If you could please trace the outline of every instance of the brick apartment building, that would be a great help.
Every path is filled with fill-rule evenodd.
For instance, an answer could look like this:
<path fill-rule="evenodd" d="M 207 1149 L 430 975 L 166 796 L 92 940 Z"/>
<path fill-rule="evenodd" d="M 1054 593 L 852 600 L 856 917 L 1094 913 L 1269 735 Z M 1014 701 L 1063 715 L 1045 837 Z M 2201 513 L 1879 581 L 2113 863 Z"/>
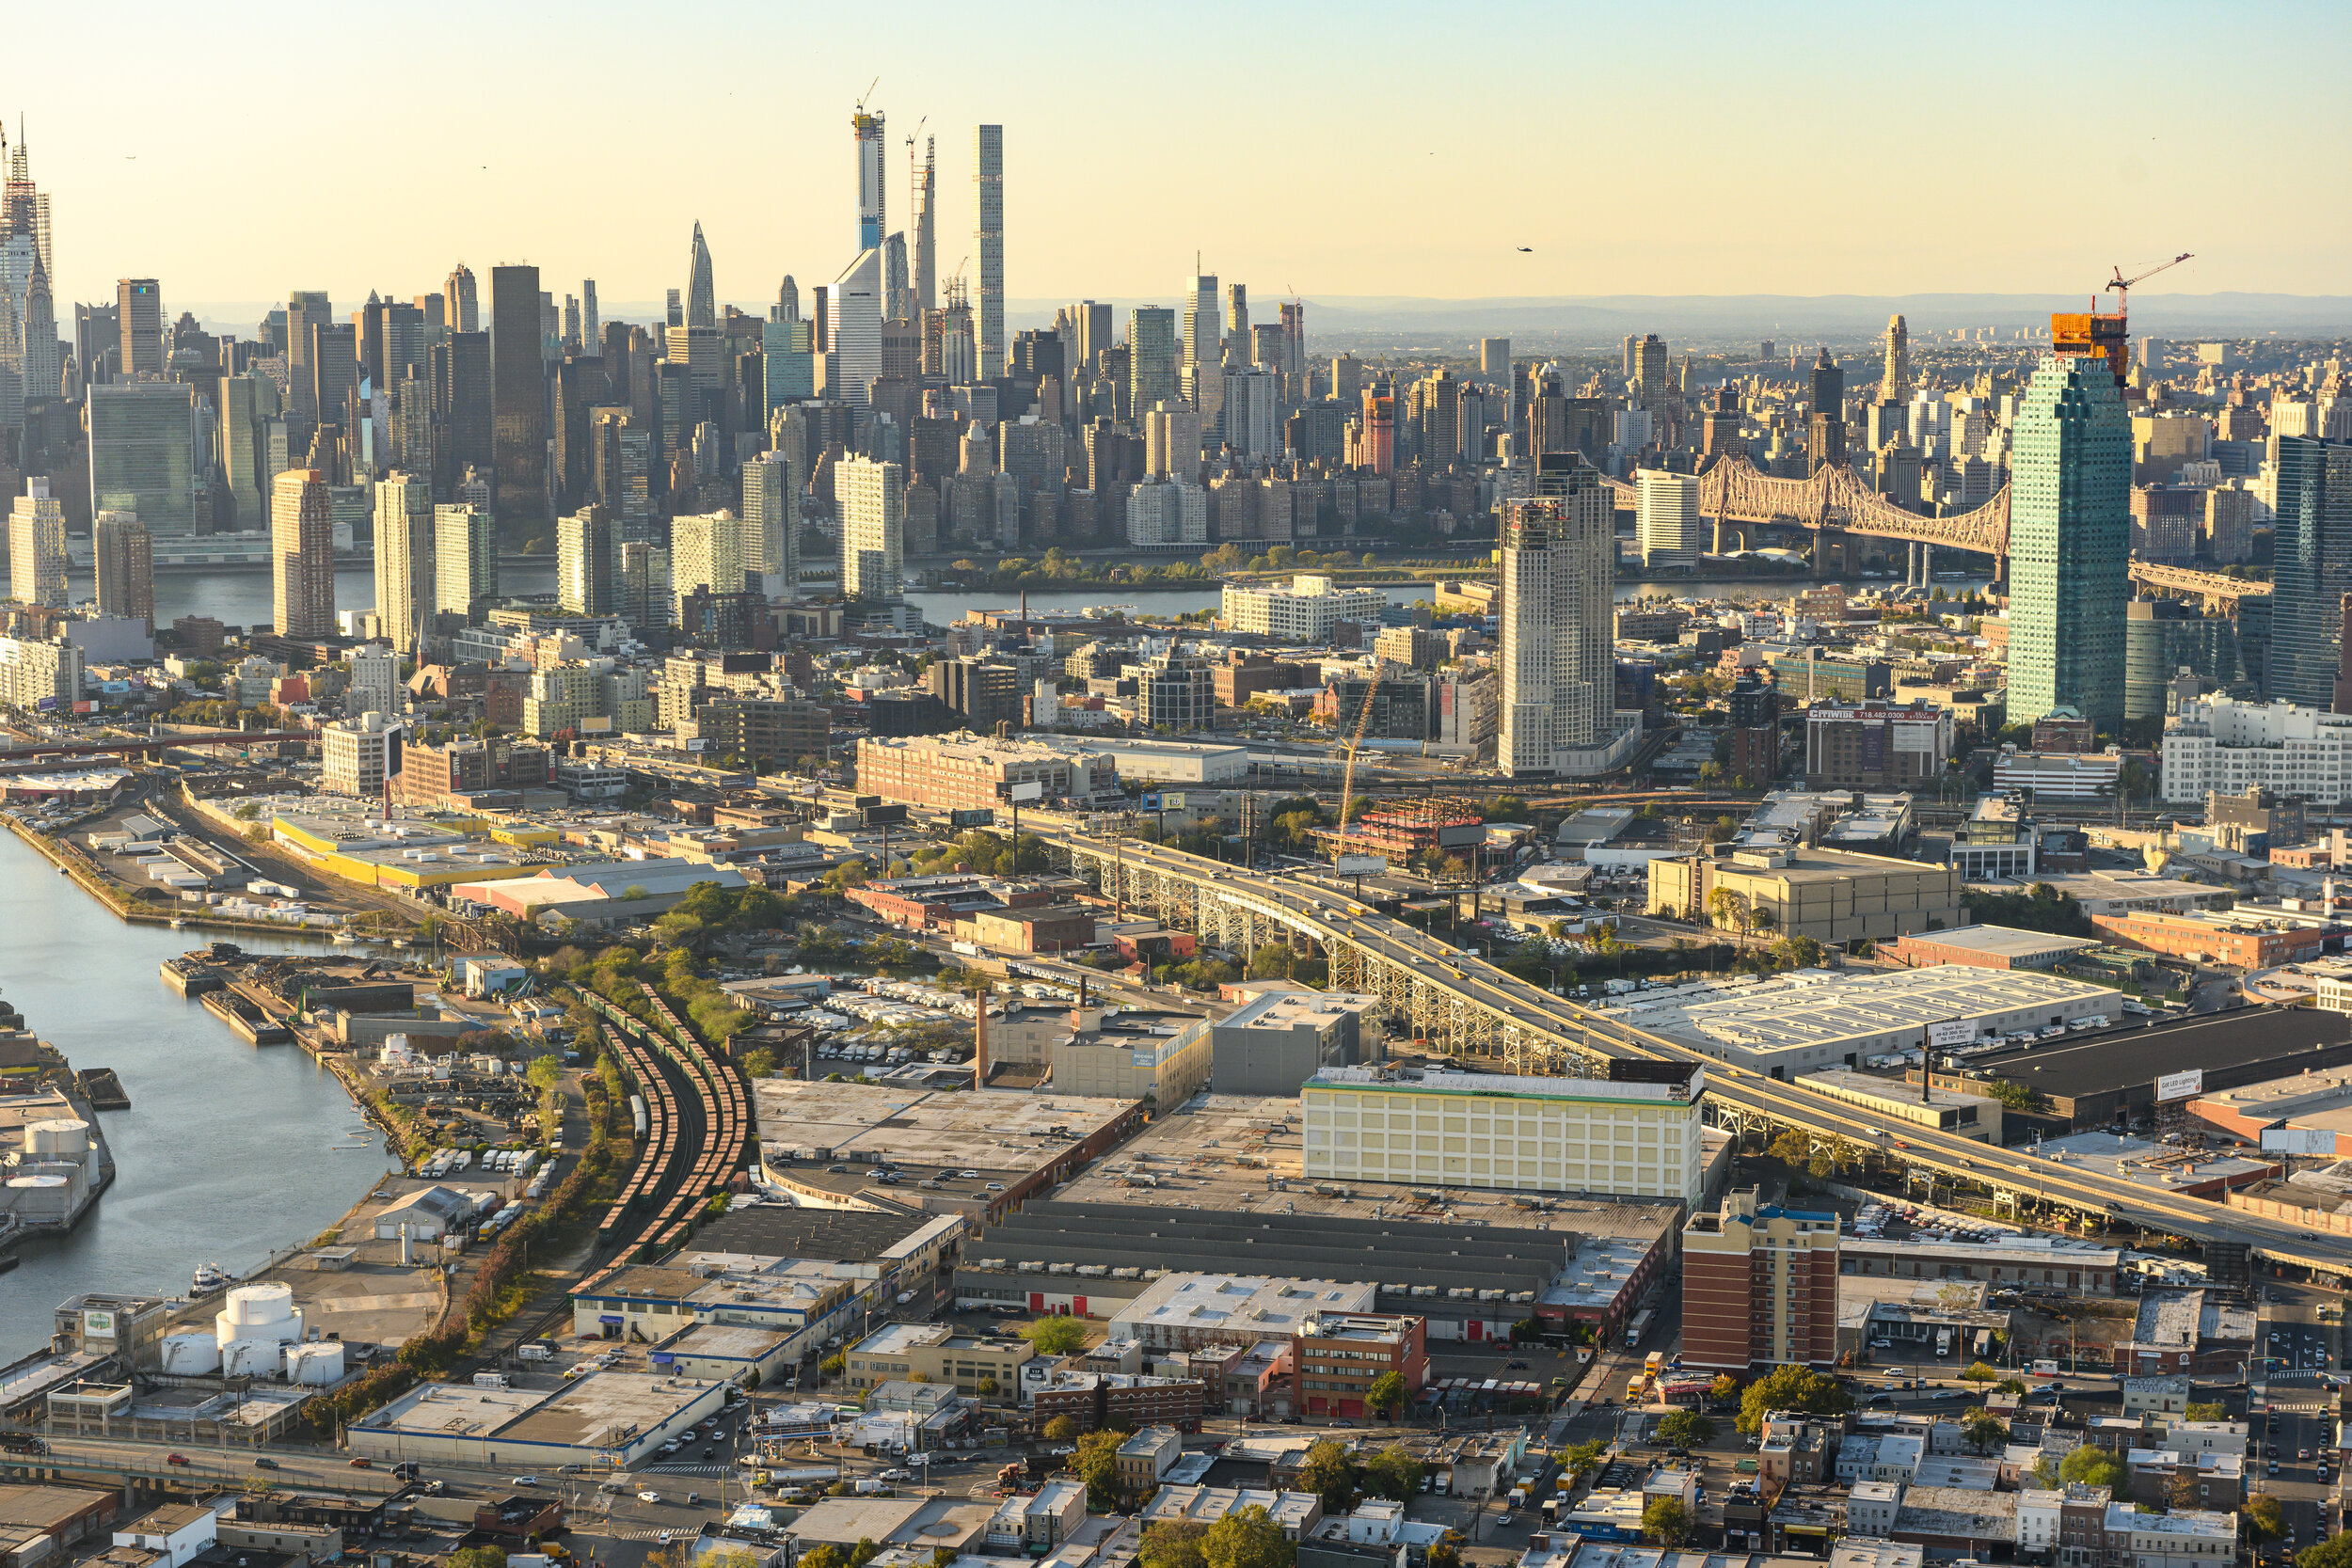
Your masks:
<path fill-rule="evenodd" d="M 1294 1408 L 1304 1415 L 1358 1418 L 1370 1414 L 1366 1402 L 1373 1382 L 1393 1370 L 1402 1378 L 1407 1402 L 1424 1385 L 1428 1372 L 1424 1319 L 1412 1315 L 1327 1314 L 1312 1320 L 1293 1337 Z"/>
<path fill-rule="evenodd" d="M 1057 1416 L 1070 1415 L 1083 1433 L 1112 1427 L 1139 1431 L 1155 1425 L 1172 1427 L 1183 1433 L 1199 1433 L 1207 1400 L 1203 1384 L 1196 1379 L 1175 1379 L 1123 1373 L 1055 1370 L 1047 1383 L 1034 1386 L 1030 1417 L 1039 1432 Z"/>
<path fill-rule="evenodd" d="M 1833 1365 L 1836 1356 L 1836 1308 L 1840 1221 L 1834 1212 L 1796 1211 L 1760 1203 L 1754 1189 L 1727 1194 L 1718 1213 L 1694 1213 L 1684 1228 L 1683 1354 L 1688 1365 L 1740 1371 L 1757 1365 Z"/>

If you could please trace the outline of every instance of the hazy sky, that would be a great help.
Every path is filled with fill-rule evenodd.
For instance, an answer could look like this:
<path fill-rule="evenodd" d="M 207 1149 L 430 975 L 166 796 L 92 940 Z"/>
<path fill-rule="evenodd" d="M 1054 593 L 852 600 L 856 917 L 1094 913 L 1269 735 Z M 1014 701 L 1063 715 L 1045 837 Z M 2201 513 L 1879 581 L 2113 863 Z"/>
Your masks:
<path fill-rule="evenodd" d="M 558 296 L 593 276 L 606 302 L 653 300 L 684 282 L 691 224 L 704 223 L 721 297 L 754 306 L 789 271 L 805 292 L 847 264 L 856 238 L 849 113 L 871 78 L 888 121 L 891 227 L 907 218 L 906 135 L 938 135 L 942 276 L 972 251 L 972 125 L 1005 125 L 1008 293 L 1016 298 L 1169 298 L 1201 250 L 1206 268 L 1270 301 L 1285 296 L 2092 291 L 2111 266 L 2198 253 L 2148 291 L 2347 293 L 2352 112 L 2342 90 L 2352 9 L 2339 3 L 1856 5 L 1198 4 L 1187 6 L 641 4 L 346 6 L 117 4 L 27 7 L 10 22 L 23 110 L 38 183 L 53 196 L 61 300 L 108 298 L 118 276 L 156 276 L 170 308 L 262 300 L 322 286 L 344 310 L 374 288 L 398 298 L 433 289 L 460 258 L 484 277 L 494 261 L 531 261 Z"/>

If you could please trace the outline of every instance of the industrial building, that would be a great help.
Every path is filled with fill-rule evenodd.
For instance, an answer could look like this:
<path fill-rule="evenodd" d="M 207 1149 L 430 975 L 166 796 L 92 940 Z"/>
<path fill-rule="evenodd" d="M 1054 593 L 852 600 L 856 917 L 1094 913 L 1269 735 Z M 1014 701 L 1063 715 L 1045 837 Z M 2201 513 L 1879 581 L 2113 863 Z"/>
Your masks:
<path fill-rule="evenodd" d="M 1915 968 L 1958 966 L 2002 970 L 2048 970 L 2083 952 L 2100 946 L 2098 939 L 2074 937 L 1987 925 L 1975 925 L 1954 930 L 1915 933 L 1879 949 L 1880 956 Z"/>
<path fill-rule="evenodd" d="M 1033 1346 L 1018 1337 L 986 1338 L 961 1333 L 945 1323 L 890 1323 L 844 1349 L 844 1385 L 863 1391 L 891 1381 L 951 1386 L 965 1395 L 978 1395 L 982 1382 L 991 1382 L 1005 1390 L 1013 1388 L 1024 1366 L 1037 1355 Z"/>
<path fill-rule="evenodd" d="M 2145 911 L 2094 914 L 2091 923 L 2104 936 L 2118 945 L 2201 962 L 2215 962 L 2243 969 L 2271 968 L 2318 958 L 2340 929 L 2330 916 L 2272 909 L 2237 908 L 2224 911 Z"/>
<path fill-rule="evenodd" d="M 2026 1033 L 2108 1014 L 2119 1006 L 2116 991 L 2079 981 L 2036 973 L 1945 966 L 1899 971 L 1854 972 L 1802 971 L 1765 979 L 1740 976 L 1608 1000 L 1610 1016 L 1728 1062 L 1784 1080 L 1834 1068 L 1862 1068 L 1877 1058 L 1923 1049 L 1929 1024 L 1970 1022 L 1972 1037 Z"/>
<path fill-rule="evenodd" d="M 1708 900 L 1720 889 L 1740 902 L 1753 923 L 1761 915 L 1783 936 L 1808 936 L 1829 946 L 1863 940 L 1889 941 L 1918 931 L 1954 927 L 1965 923 L 1961 909 L 1962 879 L 1950 866 L 1809 847 L 1650 860 L 1646 913 L 1697 911 L 1702 918 L 1716 918 Z"/>
<path fill-rule="evenodd" d="M 1181 1104 L 1210 1081 L 1213 1058 L 1210 1020 L 1207 1014 L 1085 1006 L 1068 1012 L 1066 1028 L 1047 1042 L 1052 1085 L 1057 1091 L 1097 1099 L 1147 1101 L 1163 1109 Z"/>
<path fill-rule="evenodd" d="M 762 1144 L 756 1180 L 790 1194 L 794 1202 L 822 1207 L 898 1209 L 915 1201 L 934 1212 L 961 1212 L 976 1218 L 996 1214 L 1055 1186 L 1126 1139 L 1144 1119 L 1138 1101 L 995 1089 L 944 1091 L 897 1085 L 762 1078 L 752 1085 Z"/>
<path fill-rule="evenodd" d="M 1704 1071 L 1676 1064 L 1614 1061 L 1608 1079 L 1467 1073 L 1435 1069 L 1392 1070 L 1374 1068 L 1327 1068 L 1301 1085 L 1305 1173 L 1310 1180 L 1354 1180 L 1530 1192 L 1599 1194 L 1697 1203 L 1704 1183 L 1701 1103 Z"/>
<path fill-rule="evenodd" d="M 2000 1146 L 2001 1102 L 1989 1097 L 1875 1076 L 1845 1069 L 1832 1069 L 1799 1075 L 1794 1082 L 1829 1099 L 1850 1104 L 1888 1122 L 1931 1129 Z"/>
<path fill-rule="evenodd" d="M 2221 1200 L 2228 1193 L 2260 1185 L 2283 1174 L 2280 1162 L 2235 1152 L 2156 1142 L 2102 1132 L 2089 1132 L 2043 1140 L 2034 1147 L 2038 1155 L 2170 1196 Z"/>
<path fill-rule="evenodd" d="M 349 1425 L 347 1442 L 352 1454 L 385 1463 L 416 1460 L 523 1469 L 559 1470 L 565 1464 L 633 1465 L 659 1452 L 661 1444 L 707 1419 L 725 1406 L 732 1385 L 721 1381 L 600 1370 L 548 1388 L 489 1388 L 427 1383 L 411 1389 Z"/>
<path fill-rule="evenodd" d="M 1343 620 L 1379 627 L 1389 602 L 1386 591 L 1375 587 L 1350 588 L 1337 586 L 1329 577 L 1297 573 L 1285 587 L 1225 583 L 1222 592 L 1221 618 L 1230 632 L 1260 635 L 1311 646 L 1328 645 L 1336 624 Z"/>
<path fill-rule="evenodd" d="M 2352 1043 L 2344 1016 L 2307 1008 L 2263 1008 L 2186 1017 L 2131 1031 L 2127 1036 L 2095 1034 L 1974 1056 L 1960 1070 L 1935 1069 L 1937 1085 L 1967 1088 L 1967 1077 L 1998 1076 L 2026 1085 L 2042 1095 L 2052 1117 L 2077 1131 L 2091 1131 L 2153 1112 L 2157 1080 L 2191 1071 L 2201 1073 L 2203 1095 L 2352 1065 Z"/>
<path fill-rule="evenodd" d="M 1326 1068 L 1352 1067 L 1363 1062 L 1367 1045 L 1376 1046 L 1380 1038 L 1375 1021 L 1367 1040 L 1367 1020 L 1376 1020 L 1379 999 L 1374 995 L 1316 990 L 1289 982 L 1251 982 L 1258 993 L 1210 1026 L 1214 1081 L 1219 1093 L 1252 1096 L 1296 1096 L 1302 1085 Z"/>
<path fill-rule="evenodd" d="M 871 1269 L 818 1262 L 800 1266 L 733 1260 L 705 1253 L 694 1266 L 681 1259 L 669 1265 L 627 1265 L 607 1269 L 581 1282 L 572 1293 L 573 1333 L 582 1338 L 607 1338 L 662 1345 L 690 1324 L 723 1324 L 756 1330 L 795 1353 L 813 1347 L 836 1331 L 871 1282 L 858 1276 Z"/>
<path fill-rule="evenodd" d="M 2249 1145 L 2258 1145 L 2265 1130 L 2307 1133 L 2301 1153 L 2329 1153 L 2333 1147 L 2352 1153 L 2352 1067 L 2303 1071 L 2217 1091 L 2214 1087 L 2186 1103 L 2189 1116 L 2220 1132 Z"/>

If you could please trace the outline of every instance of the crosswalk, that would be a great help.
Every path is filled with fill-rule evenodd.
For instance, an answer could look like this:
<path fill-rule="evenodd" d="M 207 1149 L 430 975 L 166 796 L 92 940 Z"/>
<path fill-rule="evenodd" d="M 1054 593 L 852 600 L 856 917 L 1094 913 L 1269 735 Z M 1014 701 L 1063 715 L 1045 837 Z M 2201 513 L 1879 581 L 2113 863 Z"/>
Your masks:
<path fill-rule="evenodd" d="M 641 1467 L 640 1473 L 652 1473 L 716 1478 L 727 1473 L 725 1466 L 713 1464 L 695 1464 L 688 1465 L 667 1464 L 655 1464 Z"/>

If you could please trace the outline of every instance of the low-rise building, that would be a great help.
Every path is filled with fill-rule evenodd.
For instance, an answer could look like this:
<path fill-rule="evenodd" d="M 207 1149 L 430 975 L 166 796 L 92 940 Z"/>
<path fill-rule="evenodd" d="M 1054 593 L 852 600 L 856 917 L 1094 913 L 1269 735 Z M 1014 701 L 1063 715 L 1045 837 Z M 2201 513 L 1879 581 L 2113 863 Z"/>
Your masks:
<path fill-rule="evenodd" d="M 1736 925 L 1742 911 L 1751 924 L 1766 924 L 1786 936 L 1808 936 L 1827 945 L 1862 940 L 1889 941 L 1915 932 L 1963 925 L 1961 908 L 1962 879 L 1953 868 L 1885 857 L 1800 847 L 1651 860 L 1648 863 L 1647 913 L 1697 911 L 1698 917 Z M 1720 890 L 1727 898 L 1711 902 Z"/>
<path fill-rule="evenodd" d="M 2224 911 L 2095 914 L 2091 924 L 2108 940 L 2118 945 L 2168 956 L 2248 969 L 2269 968 L 2318 958 L 2336 927 L 2329 916 L 2270 909 L 2239 908 Z"/>
<path fill-rule="evenodd" d="M 1915 1085 L 1845 1069 L 1834 1069 L 1800 1075 L 1794 1082 L 1828 1098 L 1860 1107 L 1876 1118 L 1936 1130 L 1998 1146 L 2000 1142 L 2001 1104 L 1988 1097 Z"/>
<path fill-rule="evenodd" d="M 2008 970 L 2049 970 L 2080 952 L 2099 946 L 2098 939 L 2074 937 L 1987 925 L 1977 925 L 1947 931 L 1914 933 L 1878 950 L 1881 956 L 1915 968 L 1953 966 Z"/>
<path fill-rule="evenodd" d="M 1364 1023 L 1379 1004 L 1374 996 L 1316 990 L 1288 982 L 1271 982 L 1238 1008 L 1212 1023 L 1210 1033 L 1214 1079 L 1220 1094 L 1283 1096 L 1298 1094 L 1301 1085 L 1327 1068 L 1352 1067 L 1361 1063 L 1367 1042 Z"/>
<path fill-rule="evenodd" d="M 2185 1509 L 2158 1513 L 2133 1503 L 2110 1502 L 2106 1509 L 2106 1546 L 2113 1561 L 2118 1555 L 2133 1568 L 2216 1568 L 2234 1561 L 2237 1552 L 2238 1521 L 2235 1513 Z"/>
<path fill-rule="evenodd" d="M 905 1381 L 949 1385 L 965 1395 L 1015 1387 L 1022 1369 L 1035 1358 L 1035 1350 L 1025 1339 L 983 1338 L 959 1333 L 946 1324 L 893 1322 L 844 1350 L 843 1384 L 853 1388 L 869 1388 L 885 1382 Z"/>
<path fill-rule="evenodd" d="M 1120 1489 L 1133 1497 L 1154 1491 L 1172 1466 L 1184 1457 L 1182 1433 L 1172 1426 L 1155 1425 L 1137 1431 L 1124 1440 L 1115 1453 L 1115 1466 Z"/>
<path fill-rule="evenodd" d="M 1296 1408 L 1304 1415 L 1358 1418 L 1375 1413 L 1371 1403 L 1373 1386 L 1391 1372 L 1399 1376 L 1402 1402 L 1409 1402 L 1426 1382 L 1429 1365 L 1423 1320 L 1416 1316 L 1342 1313 L 1327 1313 L 1309 1319 L 1293 1337 L 1292 1351 Z"/>

